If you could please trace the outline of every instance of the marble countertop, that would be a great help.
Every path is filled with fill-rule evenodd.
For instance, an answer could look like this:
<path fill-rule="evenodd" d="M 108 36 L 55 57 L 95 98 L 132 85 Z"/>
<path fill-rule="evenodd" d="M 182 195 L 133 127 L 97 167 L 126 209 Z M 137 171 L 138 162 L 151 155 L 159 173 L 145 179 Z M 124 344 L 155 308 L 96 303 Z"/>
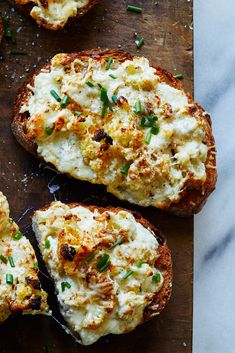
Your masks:
<path fill-rule="evenodd" d="M 194 0 L 194 32 L 195 78 L 195 98 L 212 116 L 213 129 L 216 141 L 218 154 L 218 177 L 217 188 L 200 214 L 195 217 L 195 263 L 194 286 L 194 318 L 193 353 L 235 353 L 235 280 L 234 276 L 235 260 L 235 0 Z"/>

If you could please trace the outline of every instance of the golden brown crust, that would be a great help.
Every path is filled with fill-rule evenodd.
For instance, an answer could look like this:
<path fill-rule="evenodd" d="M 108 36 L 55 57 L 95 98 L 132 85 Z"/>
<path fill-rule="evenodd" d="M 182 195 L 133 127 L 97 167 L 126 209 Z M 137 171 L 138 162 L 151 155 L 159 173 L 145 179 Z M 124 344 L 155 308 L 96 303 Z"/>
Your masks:
<path fill-rule="evenodd" d="M 40 21 L 40 23 L 36 20 L 34 19 L 38 24 L 43 26 L 44 28 L 55 31 L 60 30 L 62 30 L 64 27 L 78 19 L 84 15 L 93 8 L 96 4 L 100 2 L 102 0 L 90 0 L 87 5 L 86 5 L 77 11 L 77 15 L 69 18 L 65 25 L 60 25 L 54 26 L 50 24 L 45 21 Z M 7 0 L 18 9 L 31 18 L 30 12 L 35 4 L 33 2 L 25 3 L 25 5 L 23 0 L 21 4 L 20 1 L 14 0 Z M 43 2 L 47 3 L 47 0 Z"/>
<path fill-rule="evenodd" d="M 147 219 L 143 218 L 141 214 L 135 211 L 128 210 L 124 208 L 108 206 L 109 207 L 102 207 L 91 205 L 87 205 L 83 203 L 78 203 L 77 202 L 66 204 L 71 208 L 82 206 L 88 208 L 92 213 L 94 210 L 98 210 L 101 213 L 109 211 L 116 213 L 120 211 L 125 211 L 130 213 L 134 216 L 135 220 L 151 231 L 156 238 L 159 244 L 158 251 L 160 255 L 157 260 L 155 264 L 158 269 L 164 273 L 164 283 L 160 291 L 156 293 L 150 305 L 146 308 L 144 313 L 143 322 L 147 321 L 161 312 L 165 307 L 169 300 L 171 296 L 172 288 L 172 279 L 173 275 L 172 270 L 172 265 L 171 254 L 169 249 L 165 238 L 157 228 L 150 223 Z M 39 211 L 44 211 L 48 209 L 51 205 L 47 205 L 39 209 Z"/>
<path fill-rule="evenodd" d="M 188 216 L 199 212 L 210 194 L 215 188 L 217 176 L 216 167 L 216 151 L 214 138 L 212 133 L 210 116 L 204 111 L 202 107 L 198 104 L 188 95 L 187 95 L 192 107 L 190 107 L 196 118 L 202 120 L 206 134 L 206 138 L 204 142 L 208 147 L 208 153 L 206 163 L 206 182 L 202 185 L 198 185 L 189 181 L 182 192 L 181 199 L 176 203 L 172 203 L 169 207 L 163 210 L 182 216 Z M 27 135 L 27 131 L 25 131 L 27 118 L 26 114 L 19 114 L 20 106 L 26 101 L 30 91 L 27 87 L 28 84 L 33 85 L 34 79 L 39 73 L 42 68 L 37 70 L 34 74 L 19 91 L 13 108 L 13 115 L 12 130 L 18 141 L 25 149 L 36 157 L 42 159 L 37 155 L 35 143 Z M 98 59 L 102 57 L 107 59 L 111 57 L 122 62 L 128 59 L 133 59 L 132 55 L 117 50 L 101 49 L 95 49 L 93 50 L 76 53 L 68 54 L 68 58 L 66 62 L 70 62 L 77 58 L 83 60 L 87 60 L 88 57 L 92 57 Z M 173 75 L 164 70 L 159 67 L 154 66 L 157 75 L 159 75 L 162 81 L 177 89 L 183 90 L 181 82 L 179 80 L 175 79 Z M 50 62 L 44 66 L 43 69 L 50 69 Z"/>

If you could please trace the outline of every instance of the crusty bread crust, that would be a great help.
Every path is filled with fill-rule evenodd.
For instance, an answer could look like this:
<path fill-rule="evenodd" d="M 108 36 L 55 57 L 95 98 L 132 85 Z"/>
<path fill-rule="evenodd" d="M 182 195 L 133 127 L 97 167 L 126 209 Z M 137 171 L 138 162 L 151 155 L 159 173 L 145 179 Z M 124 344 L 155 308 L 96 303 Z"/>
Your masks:
<path fill-rule="evenodd" d="M 189 179 L 181 194 L 181 199 L 175 203 L 173 202 L 170 207 L 163 209 L 165 210 L 181 216 L 188 216 L 199 212 L 210 194 L 215 188 L 217 176 L 216 165 L 216 151 L 214 138 L 212 134 L 210 115 L 204 111 L 202 107 L 198 104 L 187 94 L 188 99 L 192 105 L 191 110 L 197 117 L 203 121 L 206 135 L 204 143 L 208 146 L 208 150 L 207 159 L 205 163 L 206 167 L 206 182 L 202 185 L 200 184 L 196 185 L 194 181 L 192 185 Z M 12 130 L 17 140 L 25 149 L 36 157 L 42 160 L 37 154 L 36 145 L 27 135 L 26 127 L 27 115 L 20 113 L 20 108 L 27 100 L 30 91 L 27 85 L 29 84 L 33 86 L 35 77 L 40 73 L 41 69 L 50 69 L 50 62 L 37 70 L 34 74 L 23 86 L 18 92 L 13 109 L 13 115 Z M 128 59 L 133 59 L 132 55 L 116 50 L 103 49 L 103 50 L 94 49 L 94 50 L 77 53 L 68 54 L 67 62 L 72 62 L 76 57 L 82 60 L 88 57 L 103 57 L 107 59 L 111 57 L 122 62 Z M 182 84 L 179 80 L 175 79 L 173 75 L 164 70 L 159 67 L 153 66 L 156 70 L 156 74 L 160 77 L 162 81 L 177 89 L 183 90 Z"/>
<path fill-rule="evenodd" d="M 152 300 L 151 304 L 147 306 L 144 312 L 143 323 L 149 320 L 153 317 L 157 315 L 164 309 L 168 302 L 171 296 L 172 288 L 172 280 L 173 276 L 171 254 L 170 249 L 169 249 L 165 238 L 159 230 L 147 220 L 143 218 L 141 214 L 135 211 L 128 210 L 124 208 L 108 206 L 109 207 L 101 207 L 92 205 L 88 205 L 83 203 L 78 203 L 77 202 L 66 204 L 71 208 L 82 206 L 88 208 L 92 213 L 95 209 L 102 213 L 106 211 L 117 213 L 120 211 L 125 211 L 132 214 L 137 222 L 144 226 L 146 228 L 150 230 L 157 240 L 159 244 L 158 249 L 159 256 L 155 264 L 156 268 L 165 273 L 164 274 L 164 282 L 162 287 L 159 292 L 156 293 Z M 44 211 L 48 209 L 51 205 L 47 205 L 39 209 L 39 211 Z"/>
<path fill-rule="evenodd" d="M 30 13 L 35 4 L 32 2 L 24 4 L 20 4 L 17 0 L 8 0 L 10 3 L 26 15 L 28 16 L 35 21 L 40 25 L 47 29 L 55 31 L 60 30 L 62 30 L 64 27 L 78 19 L 84 15 L 94 7 L 97 3 L 101 1 L 102 0 L 89 0 L 88 4 L 78 10 L 76 16 L 72 17 L 70 17 L 64 26 L 60 26 L 58 25 L 54 26 L 50 24 L 45 21 L 42 21 L 38 22 L 37 20 L 33 19 Z"/>

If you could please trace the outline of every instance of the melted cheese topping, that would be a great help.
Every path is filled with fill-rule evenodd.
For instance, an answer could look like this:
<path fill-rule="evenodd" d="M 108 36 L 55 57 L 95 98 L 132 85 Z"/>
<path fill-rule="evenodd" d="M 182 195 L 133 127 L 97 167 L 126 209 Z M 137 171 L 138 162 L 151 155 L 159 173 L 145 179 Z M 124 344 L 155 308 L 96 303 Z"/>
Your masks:
<path fill-rule="evenodd" d="M 81 206 L 71 208 L 60 202 L 53 202 L 47 210 L 36 211 L 33 220 L 33 226 L 43 258 L 54 281 L 58 294 L 58 298 L 62 313 L 72 331 L 78 334 L 82 343 L 86 345 L 94 343 L 99 338 L 110 333 L 117 334 L 124 333 L 132 330 L 143 321 L 144 310 L 146 306 L 150 304 L 155 294 L 161 289 L 164 279 L 163 274 L 154 266 L 158 256 L 158 242 L 150 230 L 145 228 L 127 211 L 118 211 L 114 212 L 108 211 L 101 213 L 96 209 L 92 211 L 85 207 Z M 108 254 L 108 267 L 101 270 L 98 264 Z M 159 281 L 153 281 L 153 276 L 157 274 Z M 142 265 L 138 267 L 137 261 L 142 261 Z M 50 246 L 45 246 L 49 240 Z"/>
<path fill-rule="evenodd" d="M 5 197 L 0 191 L 0 323 L 7 319 L 11 312 L 21 312 L 25 314 L 29 314 L 46 313 L 47 309 L 48 309 L 46 301 L 47 297 L 46 293 L 40 289 L 40 283 L 37 276 L 37 270 L 33 267 L 37 261 L 34 251 L 29 241 L 24 236 L 18 240 L 14 239 L 14 234 L 19 231 L 18 227 L 9 217 L 9 206 Z M 9 285 L 6 281 L 7 275 L 13 276 L 13 283 Z M 13 263 L 10 262 L 9 258 L 13 258 Z"/>
<path fill-rule="evenodd" d="M 17 3 L 23 5 L 29 3 L 35 3 L 30 13 L 31 16 L 36 20 L 38 24 L 45 26 L 45 23 L 51 29 L 56 30 L 64 27 L 70 17 L 76 17 L 78 11 L 85 7 L 89 2 L 89 0 L 16 0 Z"/>
<path fill-rule="evenodd" d="M 30 116 L 27 125 L 29 135 L 37 144 L 37 152 L 45 161 L 53 164 L 60 172 L 69 174 L 74 177 L 96 183 L 107 185 L 107 190 L 118 197 L 143 206 L 151 205 L 160 208 L 168 207 L 171 203 L 179 201 L 186 184 L 200 186 L 206 181 L 206 169 L 205 164 L 208 150 L 205 140 L 205 122 L 195 114 L 190 113 L 192 108 L 185 93 L 162 82 L 156 71 L 145 58 L 137 58 L 120 62 L 113 60 L 110 69 L 106 70 L 107 62 L 102 58 L 78 60 L 80 59 L 69 60 L 68 54 L 58 54 L 52 59 L 50 71 L 43 71 L 35 77 L 31 95 L 21 108 L 21 113 L 28 112 Z M 61 97 L 69 96 L 67 107 L 62 107 L 51 94 L 52 89 Z M 156 135 L 151 133 L 151 127 L 141 125 L 142 120 L 148 123 L 149 115 L 158 120 L 152 123 L 159 131 Z M 100 87 L 107 91 L 108 104 L 102 118 L 103 104 Z M 136 104 L 141 106 L 141 112 L 136 114 Z M 118 97 L 117 104 L 112 101 L 112 97 Z M 48 135 L 45 129 L 49 127 L 52 133 Z M 123 166 L 129 168 L 124 174 L 122 171 Z"/>

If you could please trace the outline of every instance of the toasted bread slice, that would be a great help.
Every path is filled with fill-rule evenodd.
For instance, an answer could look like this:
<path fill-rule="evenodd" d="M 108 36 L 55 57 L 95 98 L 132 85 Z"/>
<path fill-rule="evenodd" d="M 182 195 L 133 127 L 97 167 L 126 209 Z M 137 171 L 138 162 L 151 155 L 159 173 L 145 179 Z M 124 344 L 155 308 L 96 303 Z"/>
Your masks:
<path fill-rule="evenodd" d="M 108 190 L 119 198 L 143 206 L 152 206 L 182 215 L 188 215 L 198 212 L 215 187 L 216 179 L 216 167 L 215 146 L 209 115 L 184 92 L 181 83 L 170 74 L 158 67 L 150 66 L 148 60 L 142 57 L 136 57 L 114 50 L 94 50 L 77 54 L 58 54 L 32 77 L 19 91 L 14 107 L 12 129 L 18 141 L 33 155 L 56 167 L 58 171 L 78 179 L 106 185 Z"/>
<path fill-rule="evenodd" d="M 93 343 L 101 337 L 110 333 L 118 334 L 130 332 L 138 325 L 160 313 L 170 298 L 172 282 L 172 273 L 171 256 L 165 240 L 158 230 L 138 214 L 121 208 L 104 208 L 75 203 L 66 205 L 60 202 L 53 202 L 51 205 L 35 212 L 33 218 L 33 227 L 43 258 L 55 285 L 61 312 L 71 331 L 81 344 L 88 345 Z"/>
<path fill-rule="evenodd" d="M 101 0 L 8 0 L 12 3 L 18 8 L 24 12 L 29 15 L 40 25 L 47 29 L 52 30 L 59 30 L 63 28 L 67 23 L 79 18 L 89 11 L 94 5 Z"/>
<path fill-rule="evenodd" d="M 0 191 L 0 323 L 6 320 L 12 313 L 33 314 L 45 314 L 48 312 L 47 299 L 47 294 L 42 290 L 38 275 L 37 259 L 34 251 L 29 241 L 19 230 L 18 226 L 9 217 L 9 206 L 6 198 Z"/>

